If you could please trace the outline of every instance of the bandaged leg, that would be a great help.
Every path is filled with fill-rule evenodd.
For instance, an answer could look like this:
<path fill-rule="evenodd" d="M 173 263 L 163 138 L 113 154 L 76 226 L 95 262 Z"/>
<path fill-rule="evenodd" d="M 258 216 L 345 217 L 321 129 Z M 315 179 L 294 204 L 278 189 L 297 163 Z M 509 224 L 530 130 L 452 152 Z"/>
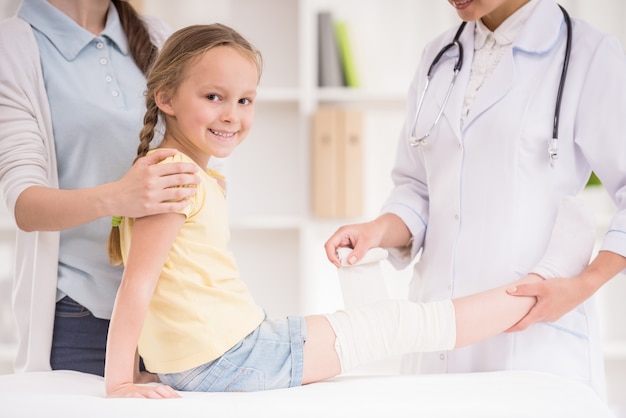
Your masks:
<path fill-rule="evenodd" d="M 341 311 L 326 315 L 336 335 L 335 348 L 340 361 L 342 372 L 346 372 L 358 366 L 393 356 L 420 351 L 450 350 L 455 346 L 456 330 L 454 306 L 450 300 L 428 303 L 418 303 L 402 300 L 386 300 L 351 310 Z"/>
<path fill-rule="evenodd" d="M 573 277 L 577 275 L 588 265 L 596 238 L 596 225 L 593 213 L 582 199 L 573 197 L 566 197 L 561 203 L 549 243 L 542 259 L 532 271 L 544 278 L 567 277 Z"/>

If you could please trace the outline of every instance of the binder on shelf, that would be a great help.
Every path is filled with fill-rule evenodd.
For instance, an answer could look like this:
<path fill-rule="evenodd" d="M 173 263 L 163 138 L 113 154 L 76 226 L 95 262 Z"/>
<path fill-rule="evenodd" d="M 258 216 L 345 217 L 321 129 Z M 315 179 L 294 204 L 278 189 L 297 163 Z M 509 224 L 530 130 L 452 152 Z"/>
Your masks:
<path fill-rule="evenodd" d="M 337 43 L 333 19 L 330 12 L 324 11 L 318 13 L 318 86 L 323 87 L 341 87 L 345 85 L 344 75 L 340 57 L 339 47 Z"/>
<path fill-rule="evenodd" d="M 327 106 L 317 108 L 313 118 L 313 126 L 312 141 L 313 145 L 312 160 L 312 210 L 314 216 L 325 218 L 347 218 L 361 216 L 363 199 L 363 151 L 362 128 L 362 116 L 361 111 Z"/>
<path fill-rule="evenodd" d="M 355 60 L 349 33 L 349 29 L 347 23 L 343 21 L 339 21 L 335 23 L 335 34 L 338 46 L 341 65 L 345 86 L 354 88 L 355 87 L 360 87 Z"/>
<path fill-rule="evenodd" d="M 333 108 L 319 108 L 315 113 L 313 117 L 312 130 L 312 160 L 311 164 L 312 172 L 312 201 L 313 205 L 312 210 L 315 215 L 321 217 L 333 217 L 337 216 L 338 208 L 336 197 L 338 193 L 336 180 L 338 176 L 337 164 L 338 138 L 335 132 L 336 120 L 337 116 Z"/>
<path fill-rule="evenodd" d="M 348 217 L 358 217 L 362 215 L 363 192 L 363 152 L 362 127 L 362 112 L 354 109 L 344 109 L 340 111 L 337 128 L 339 139 L 338 143 L 339 147 L 338 156 L 338 196 L 339 216 Z"/>

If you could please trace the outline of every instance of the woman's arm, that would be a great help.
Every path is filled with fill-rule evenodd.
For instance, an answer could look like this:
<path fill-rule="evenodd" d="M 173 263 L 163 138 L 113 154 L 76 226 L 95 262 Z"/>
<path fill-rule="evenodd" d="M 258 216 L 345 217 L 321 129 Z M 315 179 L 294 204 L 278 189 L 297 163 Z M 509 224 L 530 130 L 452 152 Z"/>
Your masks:
<path fill-rule="evenodd" d="M 542 278 L 534 274 L 530 274 L 511 284 L 459 298 L 453 300 L 456 320 L 456 341 L 455 348 L 466 346 L 496 335 L 505 331 L 522 319 L 536 303 L 536 297 L 522 297 L 509 295 L 507 292 L 519 285 L 529 283 L 542 282 Z"/>
<path fill-rule="evenodd" d="M 138 219 L 135 222 L 130 248 L 121 284 L 117 295 L 109 328 L 106 354 L 105 373 L 106 394 L 110 397 L 144 397 L 148 398 L 177 397 L 177 393 L 167 386 L 144 386 L 134 384 L 133 380 L 135 368 L 135 353 L 150 300 L 171 246 L 185 220 L 185 216 L 177 213 L 150 216 Z"/>
<path fill-rule="evenodd" d="M 123 216 L 137 218 L 145 216 L 176 211 L 184 208 L 187 203 L 186 198 L 196 193 L 196 187 L 177 187 L 198 184 L 197 168 L 195 164 L 181 162 L 177 163 L 157 164 L 162 160 L 175 154 L 174 149 L 162 149 L 136 161 L 123 178 L 117 181 L 93 187 L 73 190 L 63 190 L 39 186 L 32 186 L 24 190 L 17 199 L 15 210 L 17 226 L 26 232 L 65 230 L 107 216 Z"/>

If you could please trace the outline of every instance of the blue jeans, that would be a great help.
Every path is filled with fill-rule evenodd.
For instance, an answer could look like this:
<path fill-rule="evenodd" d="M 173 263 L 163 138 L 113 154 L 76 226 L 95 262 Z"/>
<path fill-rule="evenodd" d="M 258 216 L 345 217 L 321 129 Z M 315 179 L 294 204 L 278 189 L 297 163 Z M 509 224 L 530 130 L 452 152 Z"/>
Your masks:
<path fill-rule="evenodd" d="M 306 336 L 306 323 L 303 317 L 289 317 L 281 320 L 266 320 L 254 331 L 217 359 L 187 371 L 159 375 L 161 381 L 177 390 L 207 392 L 247 392 L 292 387 L 302 385 L 303 363 L 303 348 Z"/>
<path fill-rule="evenodd" d="M 52 348 L 50 362 L 53 370 L 72 370 L 104 376 L 105 355 L 109 321 L 94 317 L 89 310 L 71 298 L 67 296 L 57 302 L 55 315 Z"/>

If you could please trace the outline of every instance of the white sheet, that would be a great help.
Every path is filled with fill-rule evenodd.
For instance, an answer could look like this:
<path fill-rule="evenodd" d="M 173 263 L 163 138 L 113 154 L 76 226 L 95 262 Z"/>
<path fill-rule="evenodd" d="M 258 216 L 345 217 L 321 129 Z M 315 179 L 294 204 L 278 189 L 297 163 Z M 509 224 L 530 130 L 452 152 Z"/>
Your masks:
<path fill-rule="evenodd" d="M 558 418 L 607 418 L 612 416 L 606 404 L 586 385 L 548 374 L 514 371 L 448 375 L 398 376 L 342 376 L 328 381 L 295 388 L 249 393 L 182 393 L 184 399 L 158 400 L 126 399 L 108 399 L 104 397 L 103 378 L 75 372 L 56 371 L 0 376 L 0 418 L 39 418 L 74 417 L 89 418 L 148 417 L 152 418 L 207 417 L 217 418 L 232 417 L 290 417 L 350 418 L 373 417 L 415 417 L 436 418 L 440 417 L 485 418 L 535 417 Z"/>

